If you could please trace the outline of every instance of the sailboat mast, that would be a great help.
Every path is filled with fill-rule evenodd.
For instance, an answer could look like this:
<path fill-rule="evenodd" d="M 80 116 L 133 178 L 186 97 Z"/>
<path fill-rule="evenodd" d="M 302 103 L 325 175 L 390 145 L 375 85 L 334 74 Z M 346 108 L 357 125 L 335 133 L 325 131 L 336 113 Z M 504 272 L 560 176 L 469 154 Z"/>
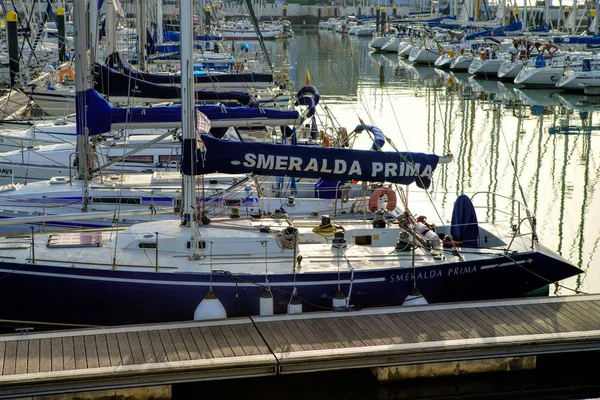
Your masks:
<path fill-rule="evenodd" d="M 141 70 L 146 71 L 146 48 L 147 42 L 146 38 L 147 20 L 146 4 L 146 0 L 137 0 L 137 9 L 138 13 L 137 20 L 138 50 L 138 66 Z"/>
<path fill-rule="evenodd" d="M 598 27 L 599 29 L 598 18 L 600 18 L 600 0 L 596 0 L 594 6 L 594 10 L 593 27 L 593 31 L 595 35 L 599 35 Z"/>
<path fill-rule="evenodd" d="M 87 65 L 88 65 L 86 53 L 87 49 L 87 43 L 86 39 L 87 31 L 87 24 L 85 8 L 85 2 L 73 1 L 74 43 L 75 85 L 76 93 L 76 126 L 77 140 L 76 145 L 77 151 L 76 155 L 77 159 L 76 174 L 78 179 L 83 179 L 84 183 L 82 210 L 87 212 L 88 188 L 87 181 L 89 177 L 88 164 L 87 160 L 89 143 L 88 132 L 86 124 L 86 91 L 88 84 L 87 78 L 88 76 Z"/>
<path fill-rule="evenodd" d="M 257 20 L 252 4 L 252 0 L 245 0 L 247 5 L 250 17 L 258 37 L 259 43 L 260 45 L 268 65 L 271 71 L 273 72 L 273 65 L 270 59 L 269 54 L 265 46 L 264 41 L 262 34 L 260 30 L 258 18 Z"/>
<path fill-rule="evenodd" d="M 105 23 L 106 36 L 105 45 L 106 53 L 106 57 L 116 51 L 116 14 L 114 5 L 112 0 L 106 0 L 105 5 L 105 18 L 106 24 Z"/>
<path fill-rule="evenodd" d="M 162 46 L 163 42 L 163 0 L 156 0 L 156 24 L 157 44 Z"/>
<path fill-rule="evenodd" d="M 99 28 L 98 19 L 98 8 L 99 4 L 98 0 L 89 0 L 89 24 L 90 30 L 90 58 L 92 63 L 98 63 L 98 55 L 96 50 L 98 46 L 98 32 Z"/>
<path fill-rule="evenodd" d="M 181 1 L 180 10 L 180 46 L 181 68 L 181 89 L 182 131 L 183 139 L 195 139 L 196 134 L 195 129 L 195 99 L 194 94 L 193 71 L 194 67 L 193 62 L 193 13 L 191 0 Z M 183 175 L 183 224 L 192 228 L 192 237 L 196 223 L 195 212 L 196 199 L 195 188 L 195 175 Z M 191 165 L 195 165 L 195 153 L 192 149 L 189 159 Z"/>
<path fill-rule="evenodd" d="M 524 0 L 523 15 L 523 28 L 521 28 L 525 31 L 528 31 L 528 25 L 527 6 L 527 0 Z"/>

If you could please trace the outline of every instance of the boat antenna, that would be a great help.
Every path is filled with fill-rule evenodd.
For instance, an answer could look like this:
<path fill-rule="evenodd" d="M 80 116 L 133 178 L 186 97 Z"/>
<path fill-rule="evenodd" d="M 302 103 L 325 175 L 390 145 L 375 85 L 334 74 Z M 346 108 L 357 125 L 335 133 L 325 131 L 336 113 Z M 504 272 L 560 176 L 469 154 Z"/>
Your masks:
<path fill-rule="evenodd" d="M 265 45 L 263 37 L 258 24 L 258 21 L 254 12 L 251 0 L 245 0 L 247 5 L 252 23 L 257 34 L 260 45 L 271 72 L 274 72 L 273 66 L 270 60 L 270 58 Z"/>

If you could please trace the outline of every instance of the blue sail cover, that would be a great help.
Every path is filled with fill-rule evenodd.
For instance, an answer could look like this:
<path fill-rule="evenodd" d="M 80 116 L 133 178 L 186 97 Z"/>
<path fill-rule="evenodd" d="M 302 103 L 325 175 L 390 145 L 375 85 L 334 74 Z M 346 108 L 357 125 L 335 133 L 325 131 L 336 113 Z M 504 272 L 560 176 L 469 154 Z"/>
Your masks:
<path fill-rule="evenodd" d="M 454 240 L 457 240 L 463 242 L 463 247 L 477 248 L 479 241 L 479 231 L 476 212 L 472 203 L 469 197 L 463 194 L 458 197 L 455 203 L 451 221 L 451 234 Z"/>
<path fill-rule="evenodd" d="M 407 185 L 416 182 L 419 187 L 428 188 L 431 182 L 431 177 L 439 161 L 439 156 L 433 154 L 401 152 L 389 152 L 306 146 L 294 146 L 252 142 L 239 142 L 222 140 L 206 135 L 200 136 L 206 148 L 206 154 L 196 153 L 195 162 L 191 163 L 190 156 L 197 145 L 195 140 L 186 138 L 183 142 L 182 174 L 197 175 L 216 172 L 233 174 L 242 173 L 254 173 L 262 175 L 271 175 L 318 178 L 335 181 L 344 180 L 354 180 L 376 182 L 389 182 Z"/>
<path fill-rule="evenodd" d="M 538 33 L 542 32 L 545 33 L 550 31 L 550 27 L 548 23 L 544 22 L 543 24 L 532 30 L 529 31 Z"/>
<path fill-rule="evenodd" d="M 315 184 L 314 195 L 315 198 L 328 199 L 339 199 L 342 197 L 342 193 L 341 189 L 344 185 L 344 181 L 332 181 L 323 179 L 319 179 Z"/>
<path fill-rule="evenodd" d="M 180 42 L 180 32 L 171 31 L 167 31 L 163 30 L 163 42 Z M 220 41 L 223 39 L 221 36 L 207 35 L 196 35 L 194 38 L 195 41 Z M 156 29 L 154 32 L 154 38 L 156 42 Z"/>
<path fill-rule="evenodd" d="M 128 61 L 123 58 L 117 51 L 109 55 L 106 60 L 106 66 L 122 73 L 127 76 L 131 76 L 137 79 L 157 84 L 168 85 L 180 85 L 181 81 L 181 75 L 177 74 L 156 74 L 139 71 L 131 66 Z M 256 73 L 232 73 L 212 72 L 205 75 L 195 75 L 194 80 L 195 83 L 203 83 L 207 84 L 218 83 L 235 83 L 240 82 L 247 83 L 251 86 L 255 83 L 263 83 L 274 84 L 274 79 L 272 74 Z"/>
<path fill-rule="evenodd" d="M 475 33 L 465 36 L 465 40 L 471 40 L 479 37 L 492 36 L 505 36 L 507 32 L 511 32 L 518 31 L 522 30 L 523 26 L 522 21 L 518 21 L 513 23 L 496 28 L 490 29 Z"/>
<path fill-rule="evenodd" d="M 128 76 L 132 76 L 137 79 L 162 85 L 181 85 L 181 75 L 177 74 L 154 74 L 147 72 L 143 72 L 133 68 L 129 62 L 117 52 L 115 52 L 106 57 L 106 66 L 122 73 Z M 204 83 L 208 84 L 215 83 L 225 83 L 242 82 L 251 85 L 254 83 L 263 83 L 274 84 L 273 74 L 261 74 L 252 72 L 244 73 L 237 73 L 209 72 L 203 76 L 198 75 L 194 76 L 194 83 Z"/>
<path fill-rule="evenodd" d="M 577 44 L 596 45 L 600 44 L 600 36 L 563 36 L 561 37 L 556 37 L 552 38 L 552 42 L 556 44 Z"/>
<path fill-rule="evenodd" d="M 110 132 L 112 124 L 131 124 L 172 123 L 176 126 L 181 120 L 181 105 L 121 108 L 113 107 L 93 89 L 89 89 L 85 92 L 81 92 L 85 101 L 80 104 L 86 104 L 86 112 L 84 113 L 79 110 L 77 115 L 86 116 L 90 136 Z M 297 110 L 284 111 L 275 109 L 240 107 L 226 107 L 217 105 L 215 106 L 197 106 L 198 110 L 205 114 L 211 121 L 226 120 L 272 119 L 293 121 L 300 118 L 300 114 Z"/>
<path fill-rule="evenodd" d="M 165 86 L 142 80 L 121 73 L 117 71 L 102 65 L 95 64 L 93 68 L 94 80 L 94 89 L 100 93 L 106 96 L 126 97 L 142 101 L 146 98 L 158 99 L 161 101 L 180 101 L 181 97 L 181 88 L 176 86 Z M 195 97 L 196 101 L 236 101 L 244 105 L 249 104 L 252 98 L 247 92 L 235 91 L 223 91 L 195 90 Z"/>

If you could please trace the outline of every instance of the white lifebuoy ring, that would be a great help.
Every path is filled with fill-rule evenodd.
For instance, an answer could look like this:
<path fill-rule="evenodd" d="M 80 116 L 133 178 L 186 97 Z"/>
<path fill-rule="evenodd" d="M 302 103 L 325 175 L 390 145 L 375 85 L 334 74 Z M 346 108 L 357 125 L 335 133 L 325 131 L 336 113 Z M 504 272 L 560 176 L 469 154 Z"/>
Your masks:
<path fill-rule="evenodd" d="M 391 188 L 381 187 L 374 190 L 370 196 L 369 203 L 369 211 L 373 212 L 378 210 L 378 201 L 383 195 L 387 196 L 387 203 L 386 208 L 388 211 L 392 211 L 396 209 L 397 199 L 396 194 Z"/>

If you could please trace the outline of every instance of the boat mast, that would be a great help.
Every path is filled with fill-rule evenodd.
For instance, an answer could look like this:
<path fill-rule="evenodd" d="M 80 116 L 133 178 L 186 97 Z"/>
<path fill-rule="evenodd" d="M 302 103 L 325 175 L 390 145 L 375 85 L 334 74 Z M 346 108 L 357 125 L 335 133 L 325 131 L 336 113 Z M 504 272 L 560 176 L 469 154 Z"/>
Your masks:
<path fill-rule="evenodd" d="M 92 64 L 98 63 L 98 55 L 96 50 L 98 45 L 98 32 L 99 28 L 98 21 L 98 8 L 99 4 L 98 0 L 89 0 L 89 16 L 90 38 L 90 57 Z"/>
<path fill-rule="evenodd" d="M 163 0 L 156 0 L 156 24 L 157 44 L 162 46 L 163 42 Z"/>
<path fill-rule="evenodd" d="M 271 72 L 273 72 L 273 65 L 270 60 L 268 52 L 266 48 L 262 34 L 260 30 L 259 23 L 256 17 L 252 4 L 252 0 L 245 0 L 249 11 L 250 17 L 257 34 L 260 45 Z"/>
<path fill-rule="evenodd" d="M 146 8 L 146 0 L 137 0 L 137 8 L 138 14 L 137 23 L 138 49 L 138 56 L 137 65 L 142 71 L 146 71 L 146 43 L 147 45 L 146 36 L 147 23 Z"/>
<path fill-rule="evenodd" d="M 73 1 L 74 43 L 75 84 L 76 94 L 76 131 L 77 135 L 76 150 L 76 178 L 84 181 L 82 197 L 82 211 L 87 211 L 89 192 L 88 182 L 89 176 L 88 164 L 89 146 L 88 130 L 86 124 L 86 91 L 88 87 L 87 55 L 86 57 L 87 45 L 86 40 L 87 24 L 85 8 L 85 3 L 81 1 Z"/>
<path fill-rule="evenodd" d="M 106 56 L 107 56 L 115 52 L 116 48 L 116 12 L 113 0 L 106 0 L 105 5 L 105 17 L 106 25 L 105 23 L 106 37 L 105 42 Z"/>
<path fill-rule="evenodd" d="M 600 16 L 600 0 L 596 0 L 595 3 L 594 13 L 593 24 L 593 31 L 594 35 L 598 35 L 598 19 Z"/>
<path fill-rule="evenodd" d="M 527 0 L 524 0 L 523 15 L 523 25 L 522 29 L 525 31 L 528 31 L 528 27 L 527 10 Z"/>
<path fill-rule="evenodd" d="M 180 46 L 181 68 L 181 92 L 182 96 L 181 100 L 182 130 L 183 139 L 196 139 L 195 124 L 195 103 L 193 77 L 193 14 L 191 0 L 181 1 L 180 10 Z M 196 212 L 195 208 L 196 204 L 195 175 L 183 175 L 183 212 L 182 225 L 191 227 L 191 248 L 194 249 L 197 244 L 195 239 L 196 220 Z M 196 162 L 194 149 L 191 149 L 188 160 L 193 167 Z"/>

